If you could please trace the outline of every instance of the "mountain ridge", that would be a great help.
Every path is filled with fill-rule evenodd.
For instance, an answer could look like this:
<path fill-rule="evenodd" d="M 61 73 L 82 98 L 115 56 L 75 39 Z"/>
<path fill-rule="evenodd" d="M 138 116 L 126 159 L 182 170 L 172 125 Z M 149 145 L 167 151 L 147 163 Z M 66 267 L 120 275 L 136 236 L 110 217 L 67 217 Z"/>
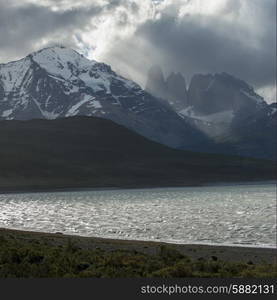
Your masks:
<path fill-rule="evenodd" d="M 216 78 L 216 82 L 212 83 L 204 80 L 202 75 L 197 75 L 194 80 L 197 84 L 194 89 L 197 96 L 192 104 L 189 98 L 190 89 L 186 90 L 186 83 L 184 78 L 181 74 L 173 73 L 165 80 L 160 76 L 161 81 L 168 85 L 173 93 L 171 100 L 161 100 L 141 88 L 138 84 L 115 73 L 110 66 L 86 58 L 74 50 L 61 46 L 54 46 L 37 51 L 18 61 L 0 65 L 0 120 L 54 119 L 81 115 L 109 119 L 134 131 L 152 140 L 174 148 L 205 152 L 234 154 L 248 156 L 256 156 L 259 152 L 259 157 L 270 158 L 276 158 L 272 153 L 275 144 L 266 143 L 267 147 L 263 154 L 261 150 L 262 143 L 260 137 L 255 143 L 253 138 L 249 143 L 250 147 L 241 146 L 248 143 L 248 135 L 240 135 L 237 129 L 246 121 L 249 127 L 252 123 L 247 121 L 249 117 L 256 115 L 261 111 L 268 113 L 263 107 L 263 101 L 259 98 L 260 103 L 258 110 L 253 104 L 255 96 L 253 89 L 245 83 L 232 77 L 225 73 L 210 78 Z M 235 111 L 225 109 L 230 107 L 230 101 L 240 107 Z M 270 133 L 274 143 L 274 133 L 271 125 Z M 229 142 L 233 140 L 241 140 L 242 144 Z M 273 114 L 271 118 L 275 119 L 277 114 L 272 109 Z M 185 109 L 181 109 L 183 100 L 186 104 Z M 174 108 L 173 102 L 178 106 L 178 110 Z M 269 128 L 268 124 L 263 122 L 265 128 Z M 214 114 L 204 114 L 208 110 Z M 240 86 L 233 90 L 232 86 Z M 217 107 L 225 107 L 223 111 Z M 266 120 L 265 116 L 258 118 Z M 178 100 L 183 95 L 184 99 Z M 231 139 L 226 137 L 233 135 Z M 158 67 L 157 73 L 161 72 Z"/>

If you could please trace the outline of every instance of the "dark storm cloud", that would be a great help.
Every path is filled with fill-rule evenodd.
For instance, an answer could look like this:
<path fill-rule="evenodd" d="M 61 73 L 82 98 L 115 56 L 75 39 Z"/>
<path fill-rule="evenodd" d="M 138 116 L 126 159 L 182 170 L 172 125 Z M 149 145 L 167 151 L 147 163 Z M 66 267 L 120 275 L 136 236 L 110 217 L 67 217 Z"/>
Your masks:
<path fill-rule="evenodd" d="M 104 56 L 112 65 L 120 64 L 119 69 L 125 70 L 127 74 L 132 76 L 142 84 L 144 84 L 147 69 L 152 65 L 159 64 L 167 74 L 172 71 L 180 71 L 186 75 L 187 81 L 196 73 L 204 73 L 227 72 L 246 81 L 257 89 L 265 87 L 275 88 L 276 79 L 276 0 L 226 0 L 224 5 L 217 7 L 218 11 L 210 14 L 192 13 L 185 13 L 180 17 L 180 6 L 185 2 L 176 0 L 160 11 L 159 17 L 148 20 L 138 26 L 134 35 L 128 39 L 118 39 Z M 193 0 L 188 1 L 193 4 Z"/>
<path fill-rule="evenodd" d="M 275 31 L 273 27 L 266 32 L 260 40 L 253 42 L 248 31 L 235 24 L 219 20 L 213 17 L 185 16 L 181 21 L 172 16 L 168 16 L 154 21 L 149 21 L 141 26 L 137 31 L 137 35 L 152 45 L 156 49 L 162 52 L 165 59 L 163 63 L 165 68 L 169 68 L 179 69 L 184 72 L 190 74 L 197 72 L 219 72 L 224 71 L 229 72 L 249 81 L 253 84 L 261 86 L 267 83 L 273 83 L 275 76 Z"/>
<path fill-rule="evenodd" d="M 49 7 L 32 4 L 17 7 L 6 5 L 1 2 L 0 17 L 0 34 L 1 38 L 0 43 L 0 51 L 2 52 L 7 51 L 10 55 L 18 53 L 18 54 L 33 50 L 33 44 L 41 39 L 46 39 L 55 34 L 60 33 L 60 38 L 57 42 L 66 41 L 70 44 L 71 32 L 76 28 L 83 28 L 87 23 L 89 17 L 99 13 L 100 8 L 94 7 L 85 10 L 83 9 L 76 9 L 64 11 L 52 11 Z"/>

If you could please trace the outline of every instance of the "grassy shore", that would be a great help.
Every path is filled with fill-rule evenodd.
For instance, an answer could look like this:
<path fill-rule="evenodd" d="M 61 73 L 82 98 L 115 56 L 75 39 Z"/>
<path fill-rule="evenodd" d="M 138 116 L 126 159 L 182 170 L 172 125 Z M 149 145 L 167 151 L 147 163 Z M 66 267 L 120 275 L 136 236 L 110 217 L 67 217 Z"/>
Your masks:
<path fill-rule="evenodd" d="M 223 278 L 240 277 L 277 277 L 276 262 L 276 249 L 244 247 L 193 245 L 179 245 L 155 242 L 121 240 L 117 240 L 56 234 L 0 229 L 0 277 L 21 277 L 25 278 L 52 277 L 98 277 L 102 278 L 135 277 L 219 277 Z"/>

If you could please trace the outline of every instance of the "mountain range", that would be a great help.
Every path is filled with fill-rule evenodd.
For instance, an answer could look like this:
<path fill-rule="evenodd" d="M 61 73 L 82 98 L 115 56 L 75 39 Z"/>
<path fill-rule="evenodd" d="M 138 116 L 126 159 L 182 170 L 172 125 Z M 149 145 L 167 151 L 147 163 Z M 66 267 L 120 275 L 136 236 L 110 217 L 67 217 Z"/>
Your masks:
<path fill-rule="evenodd" d="M 76 116 L 84 116 L 108 119 L 133 131 L 151 140 L 173 148 L 193 151 L 231 154 L 271 159 L 275 159 L 276 139 L 275 127 L 277 112 L 276 104 L 268 104 L 246 83 L 226 73 L 210 75 L 195 75 L 187 89 L 185 78 L 180 74 L 173 73 L 165 80 L 160 67 L 151 68 L 149 74 L 145 90 L 136 83 L 121 76 L 113 71 L 110 66 L 86 58 L 75 51 L 62 46 L 54 46 L 37 51 L 18 61 L 0 65 L 0 120 L 23 120 L 68 118 Z"/>
<path fill-rule="evenodd" d="M 277 103 L 268 104 L 261 96 L 256 93 L 252 87 L 245 82 L 226 73 L 214 74 L 197 74 L 193 76 L 188 87 L 186 85 L 186 81 L 183 75 L 179 73 L 172 73 L 165 79 L 162 70 L 159 66 L 154 66 L 149 70 L 146 89 L 151 94 L 160 99 L 162 103 L 168 103 L 192 128 L 197 129 L 203 133 L 213 141 L 212 151 L 232 154 L 233 153 L 245 156 L 261 157 L 268 158 L 276 158 L 276 133 Z"/>
<path fill-rule="evenodd" d="M 152 140 L 177 148 L 187 147 L 192 148 L 206 139 L 204 134 L 193 128 L 188 124 L 175 112 L 171 108 L 161 104 L 157 99 L 142 89 L 139 85 L 116 74 L 108 65 L 89 60 L 73 50 L 61 46 L 47 48 L 29 55 L 22 60 L 0 65 L 0 120 L 27 120 L 39 118 L 44 119 L 54 119 L 64 117 L 70 117 L 79 115 L 100 117 L 111 120 L 135 131 Z"/>

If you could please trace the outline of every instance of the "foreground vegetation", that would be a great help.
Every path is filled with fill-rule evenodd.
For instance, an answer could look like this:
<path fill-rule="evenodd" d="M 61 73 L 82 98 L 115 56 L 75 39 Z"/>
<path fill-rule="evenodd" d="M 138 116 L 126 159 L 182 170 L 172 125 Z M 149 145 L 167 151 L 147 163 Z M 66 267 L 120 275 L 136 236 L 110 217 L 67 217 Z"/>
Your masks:
<path fill-rule="evenodd" d="M 50 245 L 46 242 L 35 240 L 30 242 L 2 237 L 0 237 L 0 278 L 6 278 L 11 277 L 34 278 L 67 277 L 73 278 L 96 277 L 100 278 L 137 277 L 219 277 L 223 278 L 240 277 L 277 277 L 276 265 L 269 264 L 255 265 L 250 261 L 247 263 L 234 263 L 221 261 L 214 257 L 209 260 L 199 259 L 194 261 L 173 249 L 163 246 L 161 246 L 155 255 L 144 254 L 134 251 L 124 250 L 106 251 L 98 249 L 94 250 L 87 250 L 79 248 L 69 238 L 66 245 Z"/>

